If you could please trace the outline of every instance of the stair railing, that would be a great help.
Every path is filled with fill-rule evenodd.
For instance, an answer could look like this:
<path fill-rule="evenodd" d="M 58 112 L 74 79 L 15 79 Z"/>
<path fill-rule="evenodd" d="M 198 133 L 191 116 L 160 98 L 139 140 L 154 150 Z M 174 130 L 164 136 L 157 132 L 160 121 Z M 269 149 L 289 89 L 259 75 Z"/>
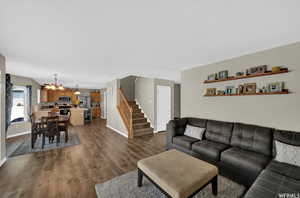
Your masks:
<path fill-rule="evenodd" d="M 125 96 L 122 90 L 122 89 L 119 88 L 118 91 L 118 105 L 117 107 L 124 123 L 128 131 L 128 138 L 133 138 L 133 122 L 132 118 L 133 110 Z"/>

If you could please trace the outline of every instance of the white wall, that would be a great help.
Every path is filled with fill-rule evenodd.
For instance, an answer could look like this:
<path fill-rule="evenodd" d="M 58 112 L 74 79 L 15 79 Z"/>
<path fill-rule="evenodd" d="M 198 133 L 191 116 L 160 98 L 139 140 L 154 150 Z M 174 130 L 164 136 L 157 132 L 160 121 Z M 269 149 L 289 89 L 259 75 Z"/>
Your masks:
<path fill-rule="evenodd" d="M 5 62 L 5 58 L 0 54 L 0 92 L 1 90 L 0 97 L 0 167 L 6 158 L 6 153 L 5 134 L 5 75 L 6 71 Z"/>
<path fill-rule="evenodd" d="M 106 85 L 107 101 L 107 127 L 114 129 L 117 132 L 122 134 L 120 135 L 128 136 L 128 133 L 125 125 L 119 113 L 117 108 L 118 100 L 118 88 L 120 88 L 120 81 L 118 80 L 114 80 L 110 82 L 109 81 Z"/>
<path fill-rule="evenodd" d="M 187 116 L 235 122 L 241 122 L 289 130 L 300 131 L 300 57 L 300 42 L 293 44 L 268 50 L 236 58 L 183 71 L 181 74 L 182 85 L 181 94 L 181 111 L 182 117 Z M 237 86 L 239 84 L 256 82 L 260 86 L 270 82 L 275 82 L 277 81 L 284 81 L 292 93 L 287 95 L 251 96 L 214 97 L 203 97 L 206 89 L 210 87 L 224 88 L 228 85 L 233 85 Z M 224 70 L 229 70 L 231 76 L 240 71 L 245 71 L 245 69 L 254 66 L 265 64 L 272 66 L 282 65 L 287 67 L 292 71 L 288 73 L 262 77 L 208 84 L 202 84 L 209 74 Z"/>

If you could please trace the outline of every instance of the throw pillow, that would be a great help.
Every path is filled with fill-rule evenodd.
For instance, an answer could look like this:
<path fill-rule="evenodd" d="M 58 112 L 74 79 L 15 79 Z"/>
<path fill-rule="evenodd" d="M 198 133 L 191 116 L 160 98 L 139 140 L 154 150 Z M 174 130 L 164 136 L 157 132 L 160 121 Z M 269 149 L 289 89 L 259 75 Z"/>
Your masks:
<path fill-rule="evenodd" d="M 300 146 L 295 146 L 287 144 L 277 141 L 275 141 L 276 151 L 276 155 L 275 160 L 281 162 L 293 165 L 300 166 Z"/>
<path fill-rule="evenodd" d="M 196 138 L 200 140 L 202 140 L 204 132 L 205 132 L 205 128 L 196 127 L 189 125 L 187 125 L 185 130 L 184 135 L 191 137 Z"/>

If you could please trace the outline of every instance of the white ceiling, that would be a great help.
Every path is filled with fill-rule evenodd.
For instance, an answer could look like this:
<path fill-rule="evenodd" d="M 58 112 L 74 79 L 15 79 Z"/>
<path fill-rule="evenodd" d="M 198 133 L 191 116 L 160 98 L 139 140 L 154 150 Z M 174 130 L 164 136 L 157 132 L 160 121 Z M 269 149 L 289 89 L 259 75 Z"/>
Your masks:
<path fill-rule="evenodd" d="M 80 87 L 93 88 L 100 88 L 107 81 L 130 74 L 178 80 L 180 79 L 180 70 L 188 67 L 205 64 L 298 41 L 300 41 L 300 0 L 161 0 L 19 0 L 1 0 L 0 13 L 0 52 L 7 57 L 7 70 L 11 73 L 31 77 L 42 83 L 53 79 L 53 74 L 58 72 L 59 78 L 65 85 L 74 86 L 78 83 Z"/>

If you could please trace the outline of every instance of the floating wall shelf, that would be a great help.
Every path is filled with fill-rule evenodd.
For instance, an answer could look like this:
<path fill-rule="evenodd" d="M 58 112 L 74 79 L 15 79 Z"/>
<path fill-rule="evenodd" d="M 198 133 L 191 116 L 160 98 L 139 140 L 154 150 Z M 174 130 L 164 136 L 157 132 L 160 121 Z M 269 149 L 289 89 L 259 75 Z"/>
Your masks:
<path fill-rule="evenodd" d="M 226 79 L 214 80 L 205 80 L 204 83 L 214 83 L 228 81 L 244 79 L 249 78 L 259 77 L 273 75 L 285 73 L 289 72 L 289 70 L 281 70 L 283 71 L 275 72 L 269 71 L 265 73 L 255 74 L 248 75 L 246 76 L 234 77 L 230 77 Z M 267 95 L 269 94 L 264 94 Z M 223 96 L 225 95 L 220 95 Z"/>
<path fill-rule="evenodd" d="M 247 96 L 262 95 L 278 95 L 289 94 L 291 93 L 287 90 L 285 90 L 281 92 L 262 93 L 258 93 L 246 94 L 234 94 L 218 95 L 203 95 L 206 97 L 212 97 L 227 96 Z"/>

